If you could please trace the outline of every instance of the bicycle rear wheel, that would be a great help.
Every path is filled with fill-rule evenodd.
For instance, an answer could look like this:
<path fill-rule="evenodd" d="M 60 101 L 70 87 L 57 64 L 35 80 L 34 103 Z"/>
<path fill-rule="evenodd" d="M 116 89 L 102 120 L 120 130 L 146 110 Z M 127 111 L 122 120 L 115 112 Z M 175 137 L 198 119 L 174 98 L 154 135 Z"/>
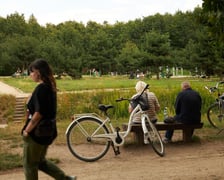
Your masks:
<path fill-rule="evenodd" d="M 80 160 L 88 162 L 92 162 L 98 160 L 104 156 L 108 151 L 111 143 L 111 141 L 106 138 L 97 138 L 93 136 L 95 135 L 104 134 L 108 134 L 109 132 L 108 128 L 104 125 L 102 125 L 102 123 L 99 119 L 92 117 L 82 117 L 80 118 L 73 122 L 73 123 L 69 128 L 66 135 L 67 140 L 67 144 L 71 153 Z"/>
<path fill-rule="evenodd" d="M 154 124 L 146 117 L 145 116 L 145 120 L 144 122 L 146 123 L 146 127 L 148 131 L 148 139 L 150 142 L 154 151 L 160 156 L 163 157 L 165 153 L 165 150 L 163 142 L 159 133 Z"/>
<path fill-rule="evenodd" d="M 224 128 L 224 113 L 223 115 L 224 111 L 222 105 L 218 105 L 220 104 L 217 102 L 210 106 L 207 112 L 207 118 L 210 124 L 215 128 L 220 129 L 220 130 Z"/>

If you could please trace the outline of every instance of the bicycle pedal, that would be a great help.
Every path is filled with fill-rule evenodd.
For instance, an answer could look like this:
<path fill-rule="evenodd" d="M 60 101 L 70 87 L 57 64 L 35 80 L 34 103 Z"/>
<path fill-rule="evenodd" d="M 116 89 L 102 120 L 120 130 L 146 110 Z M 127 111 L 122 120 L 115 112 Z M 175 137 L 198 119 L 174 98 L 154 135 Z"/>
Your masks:
<path fill-rule="evenodd" d="M 120 151 L 116 151 L 115 154 L 115 155 L 119 155 L 120 153 Z"/>

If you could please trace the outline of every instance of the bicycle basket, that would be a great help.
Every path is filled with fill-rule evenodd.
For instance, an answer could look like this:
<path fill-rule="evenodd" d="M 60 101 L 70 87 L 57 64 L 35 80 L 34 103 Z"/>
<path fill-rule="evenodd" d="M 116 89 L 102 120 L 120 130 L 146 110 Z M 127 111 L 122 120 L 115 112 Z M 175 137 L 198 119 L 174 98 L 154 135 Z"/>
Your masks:
<path fill-rule="evenodd" d="M 143 93 L 142 95 L 137 95 L 131 99 L 131 102 L 130 102 L 133 109 L 139 104 L 140 104 L 142 110 L 144 111 L 149 110 L 150 106 L 149 105 L 147 93 Z"/>

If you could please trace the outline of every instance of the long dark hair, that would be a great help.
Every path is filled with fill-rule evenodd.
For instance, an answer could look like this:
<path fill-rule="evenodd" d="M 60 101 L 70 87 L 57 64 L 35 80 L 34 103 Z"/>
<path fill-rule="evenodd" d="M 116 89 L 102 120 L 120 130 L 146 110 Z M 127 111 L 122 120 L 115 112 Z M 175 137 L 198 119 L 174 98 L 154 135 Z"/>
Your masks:
<path fill-rule="evenodd" d="M 46 84 L 51 87 L 53 91 L 56 91 L 56 83 L 55 79 L 53 75 L 53 72 L 51 68 L 47 62 L 46 60 L 42 59 L 38 59 L 34 61 L 29 65 L 29 71 L 32 72 L 35 68 L 35 70 L 39 70 L 41 80 Z"/>

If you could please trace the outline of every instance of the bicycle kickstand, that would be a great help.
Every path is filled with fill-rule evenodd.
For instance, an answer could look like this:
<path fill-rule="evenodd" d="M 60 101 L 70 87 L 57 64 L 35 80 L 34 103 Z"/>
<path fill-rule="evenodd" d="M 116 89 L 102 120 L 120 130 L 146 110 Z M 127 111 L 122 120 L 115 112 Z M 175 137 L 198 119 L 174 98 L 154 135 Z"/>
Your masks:
<path fill-rule="evenodd" d="M 113 141 L 111 145 L 114 151 L 115 155 L 119 155 L 120 153 L 119 147 L 115 147 Z"/>

